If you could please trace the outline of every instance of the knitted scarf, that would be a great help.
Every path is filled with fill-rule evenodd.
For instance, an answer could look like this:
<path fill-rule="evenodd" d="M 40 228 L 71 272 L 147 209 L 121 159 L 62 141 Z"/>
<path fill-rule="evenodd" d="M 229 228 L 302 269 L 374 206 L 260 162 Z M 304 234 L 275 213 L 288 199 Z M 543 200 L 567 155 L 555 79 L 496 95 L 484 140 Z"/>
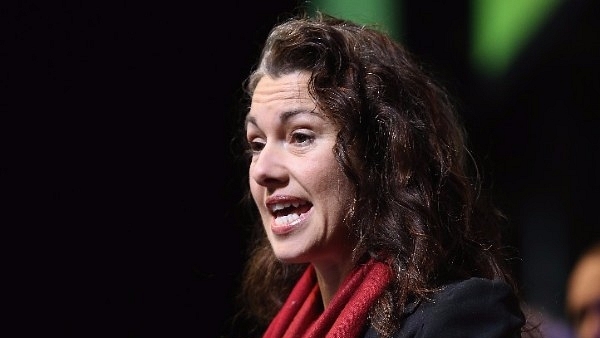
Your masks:
<path fill-rule="evenodd" d="M 365 332 L 368 314 L 370 308 L 381 294 L 390 280 L 391 272 L 385 264 L 371 259 L 363 265 L 357 266 L 344 281 L 324 311 L 314 267 L 310 264 L 296 284 L 281 309 L 272 321 L 264 334 L 263 338 L 353 338 L 358 337 Z"/>

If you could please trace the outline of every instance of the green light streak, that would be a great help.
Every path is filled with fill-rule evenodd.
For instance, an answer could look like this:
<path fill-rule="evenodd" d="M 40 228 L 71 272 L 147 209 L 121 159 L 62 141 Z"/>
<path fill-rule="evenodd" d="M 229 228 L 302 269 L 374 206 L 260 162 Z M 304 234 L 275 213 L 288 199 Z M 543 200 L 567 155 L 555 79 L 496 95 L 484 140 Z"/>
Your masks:
<path fill-rule="evenodd" d="M 520 51 L 525 47 L 527 43 L 540 28 L 545 20 L 549 18 L 561 0 L 472 0 L 472 40 L 471 61 L 475 70 L 480 73 L 492 77 L 498 77 L 506 72 Z"/>
<path fill-rule="evenodd" d="M 311 2 L 311 8 L 313 11 L 317 9 L 328 14 L 351 20 L 366 25 L 374 25 L 391 36 L 398 41 L 400 41 L 402 23 L 400 18 L 402 17 L 400 10 L 401 1 L 395 0 L 319 0 Z"/>

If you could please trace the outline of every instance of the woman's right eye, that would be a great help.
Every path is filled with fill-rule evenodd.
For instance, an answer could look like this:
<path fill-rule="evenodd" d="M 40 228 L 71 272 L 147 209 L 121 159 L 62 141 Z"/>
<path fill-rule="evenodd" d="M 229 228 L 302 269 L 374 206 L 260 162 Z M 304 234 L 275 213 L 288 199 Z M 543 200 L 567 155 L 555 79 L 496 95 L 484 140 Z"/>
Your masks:
<path fill-rule="evenodd" d="M 258 152 L 262 150 L 264 148 L 265 144 L 264 142 L 260 141 L 250 141 L 248 142 L 249 148 L 252 152 Z"/>

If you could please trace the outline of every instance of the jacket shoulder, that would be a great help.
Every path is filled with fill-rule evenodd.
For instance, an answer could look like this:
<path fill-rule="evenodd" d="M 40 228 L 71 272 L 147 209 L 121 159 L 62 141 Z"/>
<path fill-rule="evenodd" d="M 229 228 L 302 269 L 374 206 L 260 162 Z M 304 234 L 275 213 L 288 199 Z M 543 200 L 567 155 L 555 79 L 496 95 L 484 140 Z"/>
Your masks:
<path fill-rule="evenodd" d="M 525 322 L 525 318 L 521 310 L 519 301 L 510 286 L 503 281 L 480 278 L 471 278 L 446 285 L 432 296 L 431 300 L 423 301 L 409 309 L 404 315 L 401 327 L 393 336 L 394 338 L 407 337 L 488 337 L 493 338 L 520 337 L 521 329 Z M 370 327 L 364 338 L 379 338 L 374 329 Z"/>

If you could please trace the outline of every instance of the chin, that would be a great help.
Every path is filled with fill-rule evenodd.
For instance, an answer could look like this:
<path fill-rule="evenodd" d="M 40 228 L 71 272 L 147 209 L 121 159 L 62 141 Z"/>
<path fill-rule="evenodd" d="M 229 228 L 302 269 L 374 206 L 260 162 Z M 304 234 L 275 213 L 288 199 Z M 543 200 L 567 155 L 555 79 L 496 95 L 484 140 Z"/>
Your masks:
<path fill-rule="evenodd" d="M 304 258 L 304 256 L 298 253 L 290 252 L 288 251 L 290 250 L 285 250 L 277 251 L 279 250 L 274 250 L 275 255 L 279 261 L 283 263 L 290 264 L 300 264 L 309 262 Z"/>

